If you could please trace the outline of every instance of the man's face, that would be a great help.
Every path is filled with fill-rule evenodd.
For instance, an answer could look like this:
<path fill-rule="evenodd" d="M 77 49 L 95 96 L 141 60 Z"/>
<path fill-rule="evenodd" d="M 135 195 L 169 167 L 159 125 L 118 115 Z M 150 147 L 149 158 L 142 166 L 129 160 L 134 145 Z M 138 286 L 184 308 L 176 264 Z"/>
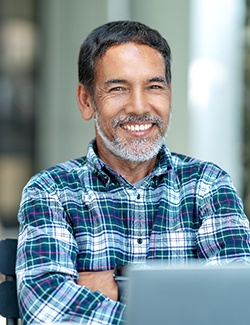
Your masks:
<path fill-rule="evenodd" d="M 161 54 L 154 49 L 146 45 L 139 45 L 135 43 L 128 43 L 126 44 L 112 46 L 97 63 L 95 71 L 95 81 L 94 100 L 95 112 L 96 134 L 98 153 L 100 157 L 119 157 L 127 161 L 140 162 L 146 161 L 157 155 L 165 139 L 169 121 L 171 101 L 171 88 L 166 84 L 165 67 L 165 63 Z"/>

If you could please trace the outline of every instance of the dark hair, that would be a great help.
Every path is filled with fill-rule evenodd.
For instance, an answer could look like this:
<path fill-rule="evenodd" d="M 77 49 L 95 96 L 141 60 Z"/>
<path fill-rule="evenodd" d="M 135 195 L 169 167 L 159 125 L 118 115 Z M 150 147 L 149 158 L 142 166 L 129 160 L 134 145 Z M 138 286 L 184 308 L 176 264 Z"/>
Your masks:
<path fill-rule="evenodd" d="M 104 55 L 108 48 L 114 45 L 132 42 L 147 45 L 153 48 L 161 53 L 165 61 L 166 71 L 166 79 L 169 86 L 171 82 L 171 50 L 166 40 L 161 36 L 159 32 L 141 23 L 132 21 L 114 21 L 103 25 L 93 30 L 87 37 L 81 46 L 78 61 L 78 74 L 79 82 L 82 83 L 92 94 L 94 89 L 94 80 L 95 66 L 97 59 Z"/>

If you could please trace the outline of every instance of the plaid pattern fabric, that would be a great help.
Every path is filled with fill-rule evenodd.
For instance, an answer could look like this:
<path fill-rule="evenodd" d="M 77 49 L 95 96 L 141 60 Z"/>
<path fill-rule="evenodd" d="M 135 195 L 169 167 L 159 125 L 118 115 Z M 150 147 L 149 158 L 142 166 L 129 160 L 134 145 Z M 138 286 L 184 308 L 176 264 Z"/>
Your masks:
<path fill-rule="evenodd" d="M 20 307 L 23 324 L 63 321 L 81 324 L 123 324 L 124 304 L 111 300 L 99 292 L 92 292 L 88 288 L 77 286 L 78 271 L 96 271 L 113 269 L 116 264 L 138 263 L 156 259 L 164 260 L 168 263 L 178 262 L 185 263 L 194 258 L 204 258 L 208 263 L 219 264 L 236 260 L 247 262 L 250 260 L 250 248 L 248 220 L 244 213 L 241 201 L 237 195 L 228 174 L 213 164 L 196 160 L 185 156 L 171 153 L 164 145 L 159 154 L 157 166 L 138 186 L 131 184 L 103 163 L 95 153 L 95 141 L 89 144 L 87 156 L 55 166 L 33 177 L 24 189 L 19 214 L 20 229 L 17 262 L 17 272 Z"/>

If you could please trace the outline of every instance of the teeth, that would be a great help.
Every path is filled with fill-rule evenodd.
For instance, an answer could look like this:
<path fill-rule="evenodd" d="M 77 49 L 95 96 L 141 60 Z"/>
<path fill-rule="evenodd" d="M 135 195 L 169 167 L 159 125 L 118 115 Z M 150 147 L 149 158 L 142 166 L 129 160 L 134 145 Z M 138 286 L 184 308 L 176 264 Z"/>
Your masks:
<path fill-rule="evenodd" d="M 141 124 L 139 125 L 123 125 L 122 127 L 125 129 L 133 132 L 146 130 L 150 128 L 153 125 L 151 124 Z"/>

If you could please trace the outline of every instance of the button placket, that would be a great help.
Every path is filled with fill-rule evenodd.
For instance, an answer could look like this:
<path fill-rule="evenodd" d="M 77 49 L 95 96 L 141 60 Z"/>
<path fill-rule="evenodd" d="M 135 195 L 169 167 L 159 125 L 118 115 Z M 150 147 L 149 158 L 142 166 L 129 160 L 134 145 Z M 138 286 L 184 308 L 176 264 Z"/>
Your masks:
<path fill-rule="evenodd" d="M 144 224 L 144 228 L 143 225 L 143 220 L 144 218 L 141 211 L 140 204 L 138 204 L 138 234 L 137 243 L 139 246 L 142 254 L 142 246 L 141 246 L 143 243 L 143 235 L 145 232 L 145 221 Z M 139 201 L 141 200 L 141 195 L 139 190 L 138 189 L 137 194 L 136 198 L 138 202 Z"/>

